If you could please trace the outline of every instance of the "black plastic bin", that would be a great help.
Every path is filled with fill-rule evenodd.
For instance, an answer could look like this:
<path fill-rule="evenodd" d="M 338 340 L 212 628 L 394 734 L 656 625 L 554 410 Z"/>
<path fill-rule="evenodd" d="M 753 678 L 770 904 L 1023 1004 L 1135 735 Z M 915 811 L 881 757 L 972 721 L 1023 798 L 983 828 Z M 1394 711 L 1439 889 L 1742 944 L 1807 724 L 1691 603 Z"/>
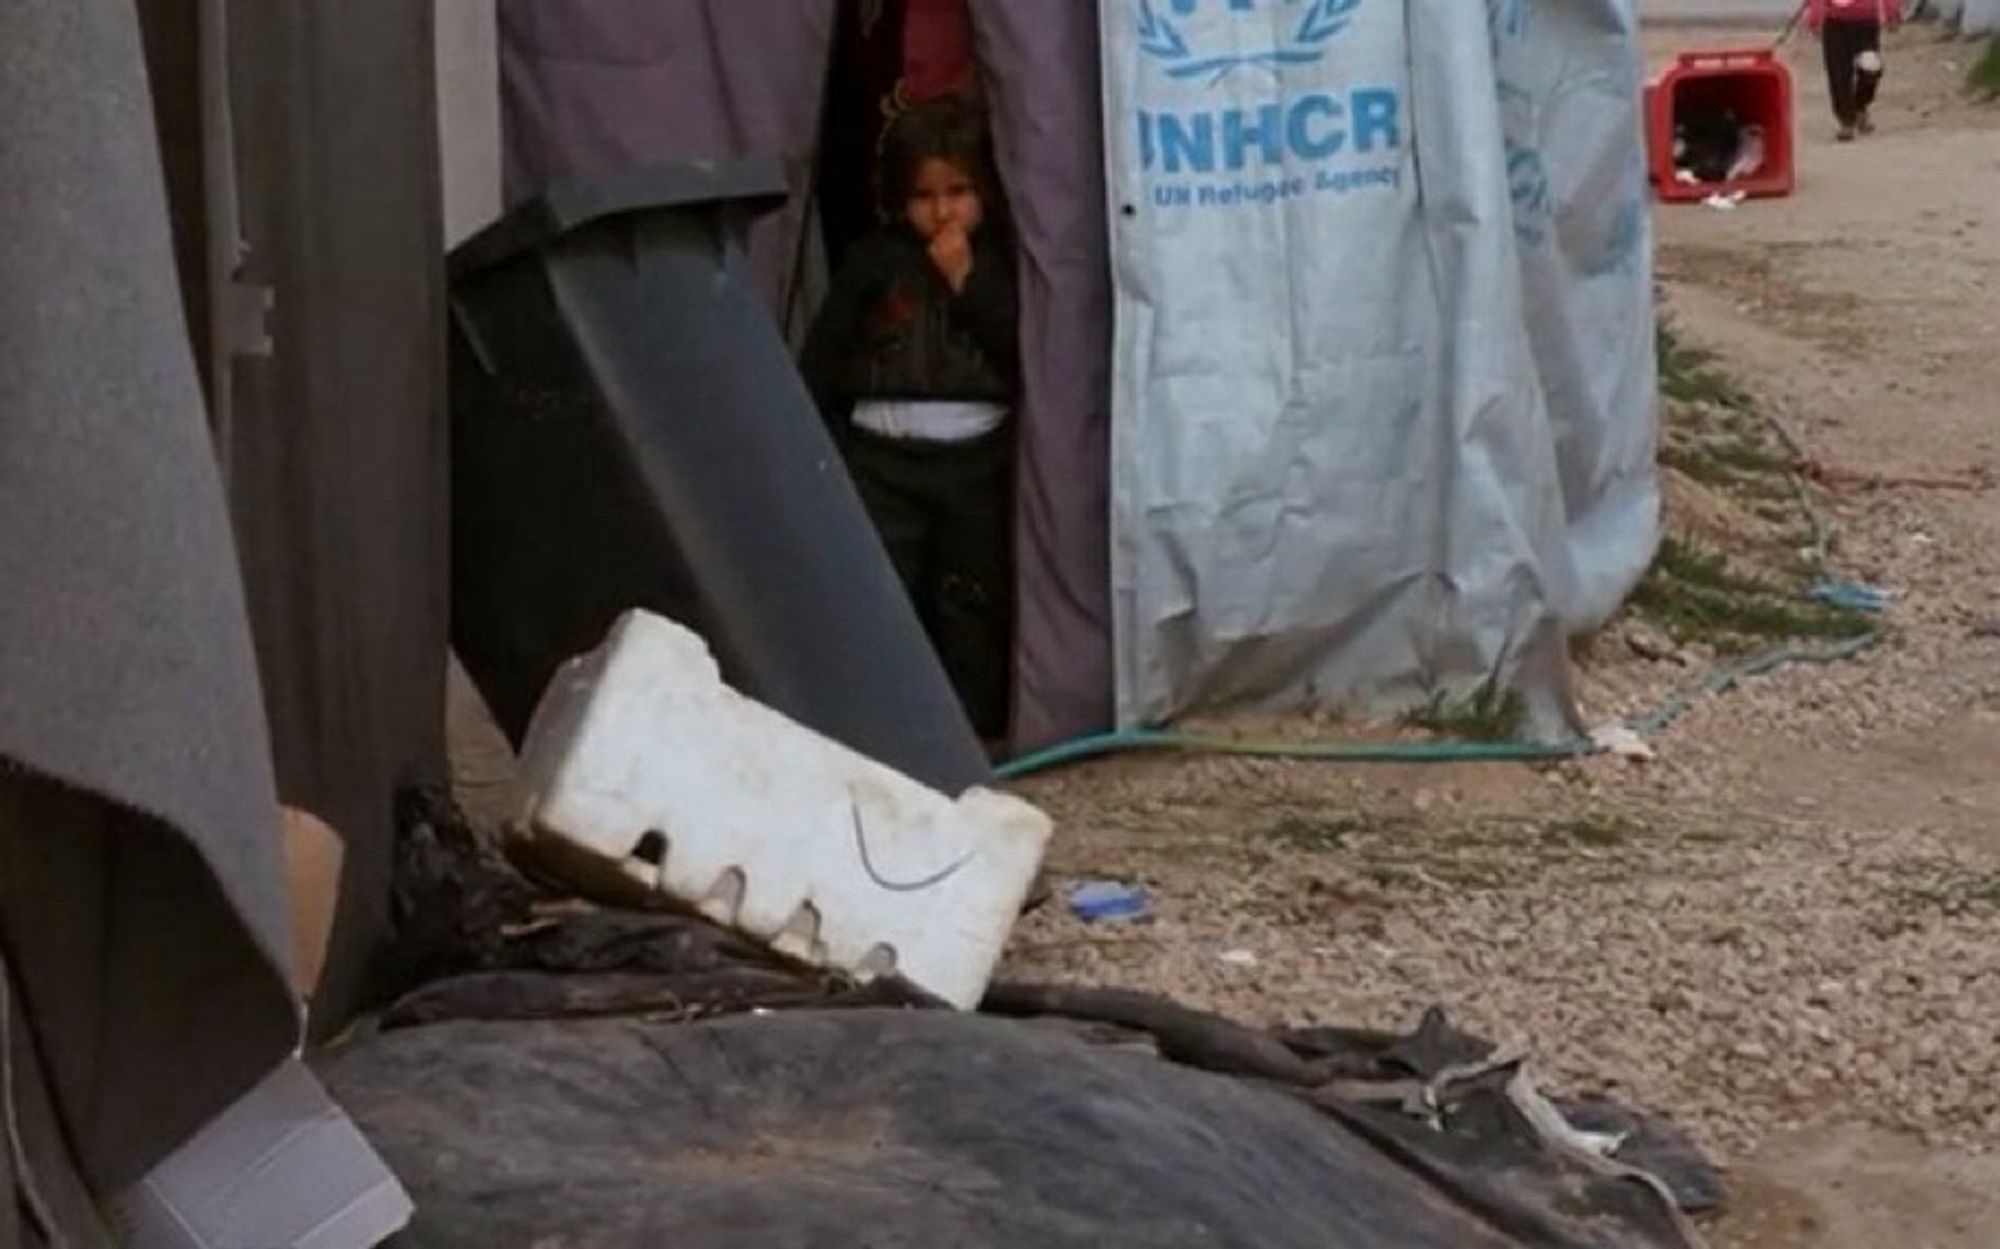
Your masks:
<path fill-rule="evenodd" d="M 671 167 L 549 190 L 462 245 L 451 255 L 452 339 L 453 641 L 462 662 L 517 747 L 547 683 L 561 662 L 598 645 L 620 612 L 644 607 L 692 627 L 706 639 L 735 687 L 863 753 L 952 794 L 991 776 L 983 750 L 896 577 L 772 317 L 753 295 L 737 236 L 743 223 L 783 202 L 784 180 L 775 161 Z"/>

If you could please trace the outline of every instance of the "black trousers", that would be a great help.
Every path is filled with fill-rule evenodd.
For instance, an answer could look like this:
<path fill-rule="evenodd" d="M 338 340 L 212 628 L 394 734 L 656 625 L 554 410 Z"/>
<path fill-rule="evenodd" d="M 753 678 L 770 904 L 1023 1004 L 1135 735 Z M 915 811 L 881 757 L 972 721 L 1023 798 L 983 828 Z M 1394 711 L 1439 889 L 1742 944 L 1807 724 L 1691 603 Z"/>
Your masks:
<path fill-rule="evenodd" d="M 977 731 L 988 741 L 1006 736 L 1012 671 L 1013 577 L 1011 550 L 1015 442 L 1010 428 L 960 444 L 886 438 L 850 428 L 842 439 L 849 470 L 894 565 Z"/>
<path fill-rule="evenodd" d="M 1875 100 L 1882 73 L 1862 71 L 1857 62 L 1865 52 L 1880 52 L 1882 29 L 1878 21 L 1830 21 L 1823 26 L 1822 40 L 1833 110 L 1838 121 L 1844 126 L 1853 126 Z"/>

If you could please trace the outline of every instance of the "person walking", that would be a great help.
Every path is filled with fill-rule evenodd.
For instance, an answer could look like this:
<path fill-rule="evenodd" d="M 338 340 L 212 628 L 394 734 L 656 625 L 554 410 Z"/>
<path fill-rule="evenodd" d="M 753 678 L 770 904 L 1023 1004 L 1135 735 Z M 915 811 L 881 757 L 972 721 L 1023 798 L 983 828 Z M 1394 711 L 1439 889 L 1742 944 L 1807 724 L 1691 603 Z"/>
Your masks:
<path fill-rule="evenodd" d="M 1845 143 L 1874 130 L 1871 112 L 1883 74 L 1882 37 L 1884 30 L 1901 24 L 1903 0 L 1807 0 L 1808 26 L 1822 41 L 1832 106 L 1838 126 L 1836 138 Z"/>

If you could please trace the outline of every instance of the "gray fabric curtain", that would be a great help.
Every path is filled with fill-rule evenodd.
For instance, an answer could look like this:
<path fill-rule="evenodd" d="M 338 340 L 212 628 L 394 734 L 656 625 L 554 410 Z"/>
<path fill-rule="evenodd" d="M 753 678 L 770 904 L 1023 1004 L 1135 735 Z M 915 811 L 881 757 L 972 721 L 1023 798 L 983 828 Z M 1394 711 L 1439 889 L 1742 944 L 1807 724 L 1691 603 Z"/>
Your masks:
<path fill-rule="evenodd" d="M 761 288 L 774 309 L 788 308 L 835 18 L 836 0 L 605 0 L 560 5 L 543 0 L 499 0 L 506 196 L 512 203 L 553 182 L 687 160 L 775 156 L 784 163 L 793 192 L 790 206 L 754 227 L 747 247 Z"/>
<path fill-rule="evenodd" d="M 296 1015 L 285 976 L 289 939 L 268 742 L 236 557 L 177 290 L 138 24 L 132 4 L 16 0 L 0 7 L 0 563 L 0 911 L 0 937 L 53 1110 L 99 1198 L 126 1185 L 280 1061 L 296 1039 Z"/>
<path fill-rule="evenodd" d="M 1029 749 L 1110 726 L 1113 716 L 1109 543 L 1109 426 L 1112 312 L 1105 197 L 1097 5 L 1067 0 L 971 0 L 977 50 L 992 114 L 999 159 L 1018 233 L 1022 309 L 1023 387 L 1017 553 L 1019 594 L 1014 745 Z"/>

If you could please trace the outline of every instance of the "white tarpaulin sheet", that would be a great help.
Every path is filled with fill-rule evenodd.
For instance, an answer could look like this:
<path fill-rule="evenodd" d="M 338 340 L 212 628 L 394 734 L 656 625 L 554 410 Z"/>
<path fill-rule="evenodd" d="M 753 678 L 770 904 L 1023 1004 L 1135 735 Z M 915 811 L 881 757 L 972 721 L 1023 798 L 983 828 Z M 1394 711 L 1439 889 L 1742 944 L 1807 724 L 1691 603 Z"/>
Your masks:
<path fill-rule="evenodd" d="M 1639 59 L 1628 0 L 1549 0 L 1102 0 L 1118 345 L 1114 389 L 1113 547 L 1120 716 L 1129 724 L 1233 704 L 1383 711 L 1494 690 L 1519 694 L 1538 734 L 1571 727 L 1564 638 L 1606 615 L 1640 574 L 1656 540 L 1650 296 L 1639 117 Z"/>

